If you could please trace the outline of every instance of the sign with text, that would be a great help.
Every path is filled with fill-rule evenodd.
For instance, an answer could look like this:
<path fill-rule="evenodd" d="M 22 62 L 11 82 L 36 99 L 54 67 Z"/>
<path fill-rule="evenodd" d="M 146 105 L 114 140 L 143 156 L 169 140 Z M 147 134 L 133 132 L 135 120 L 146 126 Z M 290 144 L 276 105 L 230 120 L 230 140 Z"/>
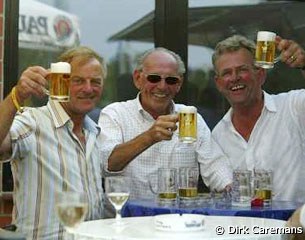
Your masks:
<path fill-rule="evenodd" d="M 33 0 L 20 0 L 19 27 L 19 47 L 23 48 L 44 49 L 54 49 L 66 47 L 71 47 L 79 44 L 80 34 L 78 20 L 76 16 L 56 8 Z"/>

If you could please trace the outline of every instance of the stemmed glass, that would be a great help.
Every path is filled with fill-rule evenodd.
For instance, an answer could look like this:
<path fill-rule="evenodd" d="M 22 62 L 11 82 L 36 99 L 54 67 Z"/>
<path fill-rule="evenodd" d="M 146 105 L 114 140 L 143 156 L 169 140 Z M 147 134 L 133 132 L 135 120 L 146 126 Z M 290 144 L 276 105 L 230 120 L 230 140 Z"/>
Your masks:
<path fill-rule="evenodd" d="M 56 200 L 56 212 L 58 217 L 60 221 L 64 226 L 67 231 L 68 233 L 70 228 L 71 229 L 72 229 L 76 227 L 82 222 L 83 222 L 85 218 L 88 211 L 88 203 L 87 199 L 86 194 L 82 192 L 64 191 L 65 192 L 61 192 L 57 193 Z"/>
<path fill-rule="evenodd" d="M 116 211 L 115 224 L 115 225 L 120 226 L 125 224 L 121 221 L 121 210 L 124 205 L 127 201 L 129 197 L 130 193 L 130 180 L 128 177 L 122 176 L 111 176 L 105 178 L 105 189 L 106 195 L 110 202 L 114 207 Z"/>

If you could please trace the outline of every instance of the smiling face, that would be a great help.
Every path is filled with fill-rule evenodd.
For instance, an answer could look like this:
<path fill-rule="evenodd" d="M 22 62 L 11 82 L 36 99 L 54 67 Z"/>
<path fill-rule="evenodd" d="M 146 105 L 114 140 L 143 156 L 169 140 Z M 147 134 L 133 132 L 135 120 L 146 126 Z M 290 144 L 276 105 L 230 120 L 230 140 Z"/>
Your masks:
<path fill-rule="evenodd" d="M 249 51 L 243 48 L 236 51 L 229 51 L 224 53 L 216 60 L 215 65 L 216 74 L 215 79 L 217 88 L 226 98 L 229 102 L 233 108 L 236 107 L 247 107 L 255 105 L 258 102 L 262 102 L 262 86 L 265 80 L 265 71 L 261 68 L 256 68 L 254 65 L 254 61 L 253 57 Z"/>
<path fill-rule="evenodd" d="M 169 114 L 172 100 L 176 95 L 179 91 L 182 84 L 182 76 L 179 76 L 178 71 L 178 65 L 174 57 L 169 54 L 169 53 L 161 51 L 155 51 L 148 55 L 144 61 L 142 70 L 135 70 L 133 76 L 135 86 L 139 89 L 140 93 L 140 97 L 141 103 L 144 109 L 148 112 L 155 118 L 160 115 Z M 161 81 L 153 83 L 147 80 L 147 76 L 151 74 L 156 74 L 162 76 Z M 168 84 L 164 79 L 169 76 L 178 76 L 179 80 L 176 84 Z"/>
<path fill-rule="evenodd" d="M 76 116 L 83 116 L 94 108 L 99 100 L 101 96 L 103 88 L 103 75 L 102 68 L 100 63 L 97 59 L 93 58 L 86 60 L 82 60 L 79 58 L 74 58 L 71 63 L 71 69 L 70 92 L 70 101 L 62 104 L 65 109 L 71 117 Z"/>

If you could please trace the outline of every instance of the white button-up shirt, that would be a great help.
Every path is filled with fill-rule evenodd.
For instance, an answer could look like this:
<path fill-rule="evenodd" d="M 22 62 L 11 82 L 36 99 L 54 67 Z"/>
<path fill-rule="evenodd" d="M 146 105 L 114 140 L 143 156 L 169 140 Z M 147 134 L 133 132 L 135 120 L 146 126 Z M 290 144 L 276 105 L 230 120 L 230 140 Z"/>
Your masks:
<path fill-rule="evenodd" d="M 232 109 L 230 109 L 220 122 L 216 125 L 212 132 L 213 136 L 228 157 L 231 165 L 233 169 L 241 168 L 251 170 L 258 168 L 273 170 L 274 174 L 273 183 L 273 189 L 274 199 L 281 200 L 288 200 L 305 202 L 305 189 L 304 185 L 305 181 L 305 90 L 295 90 L 287 93 L 283 93 L 276 95 L 270 95 L 264 92 L 264 106 L 262 112 L 253 129 L 248 142 L 236 131 L 231 121 Z"/>
<path fill-rule="evenodd" d="M 171 141 L 161 141 L 151 146 L 130 162 L 124 169 L 122 174 L 130 176 L 132 180 L 131 188 L 131 197 L 136 198 L 153 198 L 153 194 L 150 189 L 149 184 L 149 179 L 152 174 L 156 174 L 158 168 L 165 167 L 170 167 L 177 168 L 186 166 L 191 167 L 193 166 L 198 167 L 198 161 L 200 164 L 200 171 L 206 184 L 214 189 L 222 189 L 231 182 L 232 176 L 231 171 L 226 164 L 227 160 L 218 146 L 211 137 L 210 130 L 200 115 L 197 116 L 198 138 L 195 148 L 191 148 L 183 149 L 179 148 L 178 131 L 175 131 Z M 108 164 L 107 160 L 116 145 L 129 141 L 150 128 L 155 123 L 153 117 L 141 107 L 139 96 L 135 99 L 124 102 L 119 102 L 111 104 L 102 109 L 99 121 L 103 143 L 101 147 L 103 158 L 105 160 L 105 168 L 107 172 Z M 173 104 L 173 112 L 177 112 L 182 105 L 180 104 Z"/>

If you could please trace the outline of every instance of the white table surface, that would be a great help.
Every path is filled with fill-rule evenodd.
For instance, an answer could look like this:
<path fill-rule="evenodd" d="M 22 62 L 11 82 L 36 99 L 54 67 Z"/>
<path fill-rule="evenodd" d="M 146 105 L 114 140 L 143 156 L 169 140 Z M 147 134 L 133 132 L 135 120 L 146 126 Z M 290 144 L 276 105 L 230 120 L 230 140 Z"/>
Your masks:
<path fill-rule="evenodd" d="M 190 232 L 167 232 L 155 229 L 154 224 L 154 217 L 146 216 L 148 217 L 132 217 L 124 218 L 121 220 L 127 223 L 124 227 L 117 227 L 113 226 L 114 219 L 108 219 L 84 222 L 75 229 L 69 230 L 73 237 L 73 239 L 89 239 L 112 240 L 150 239 L 167 240 L 209 239 L 244 240 L 246 239 L 269 240 L 281 240 L 286 239 L 287 236 L 276 234 L 258 234 L 253 231 L 256 230 L 256 232 L 263 231 L 273 228 L 284 228 L 286 222 L 282 220 L 260 218 L 228 216 L 205 216 L 205 226 L 203 230 Z M 248 233 L 232 233 L 235 226 L 246 229 L 248 228 Z M 219 226 L 224 229 L 225 233 L 217 236 L 216 229 Z"/>

